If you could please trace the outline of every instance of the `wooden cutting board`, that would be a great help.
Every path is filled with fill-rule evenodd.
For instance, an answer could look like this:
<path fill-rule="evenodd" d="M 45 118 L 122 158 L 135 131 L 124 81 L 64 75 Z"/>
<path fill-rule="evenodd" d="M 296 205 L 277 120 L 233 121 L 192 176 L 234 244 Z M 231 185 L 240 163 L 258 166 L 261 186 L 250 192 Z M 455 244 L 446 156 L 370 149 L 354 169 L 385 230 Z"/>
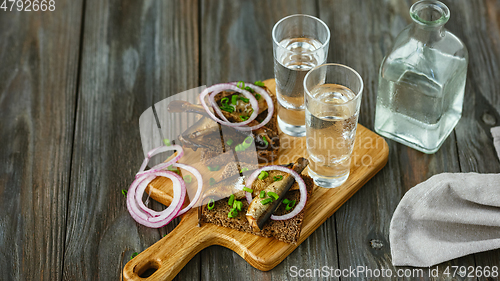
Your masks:
<path fill-rule="evenodd" d="M 263 271 L 267 271 L 273 268 L 282 261 L 371 178 L 386 165 L 389 149 L 384 139 L 361 125 L 358 124 L 351 166 L 350 177 L 342 186 L 332 189 L 328 189 L 315 186 L 312 195 L 308 200 L 299 241 L 296 245 L 285 243 L 275 239 L 262 237 L 243 232 L 206 223 L 198 227 L 198 215 L 196 207 L 185 214 L 177 227 L 166 236 L 141 253 L 126 264 L 123 271 L 124 280 L 170 280 L 201 250 L 212 245 L 220 245 L 231 249 L 256 268 Z M 286 164 L 302 156 L 307 157 L 305 137 L 299 138 L 291 137 L 282 133 L 280 135 L 282 148 L 280 150 L 278 160 L 273 164 Z M 156 178 L 150 185 L 150 194 L 152 198 L 166 205 L 170 204 L 172 191 L 169 180 L 162 178 Z M 195 152 L 190 149 L 185 149 L 185 154 L 180 162 L 189 163 L 201 171 L 208 168 L 199 163 L 193 165 L 199 158 L 199 151 Z M 274 79 L 265 80 L 266 86 L 274 92 L 275 86 Z M 150 277 L 144 278 L 139 277 L 146 271 L 156 270 Z M 280 158 L 286 160 L 286 162 L 280 162 Z M 204 184 L 208 185 L 208 178 Z M 307 174 L 307 169 L 302 173 Z"/>

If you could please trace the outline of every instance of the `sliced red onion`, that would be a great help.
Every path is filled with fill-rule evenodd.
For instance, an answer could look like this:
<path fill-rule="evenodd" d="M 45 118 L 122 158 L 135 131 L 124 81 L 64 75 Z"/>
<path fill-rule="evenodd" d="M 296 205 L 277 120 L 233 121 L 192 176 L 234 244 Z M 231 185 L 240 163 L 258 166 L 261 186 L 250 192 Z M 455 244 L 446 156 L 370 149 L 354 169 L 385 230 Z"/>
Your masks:
<path fill-rule="evenodd" d="M 267 124 L 272 118 L 274 111 L 274 104 L 272 99 L 264 89 L 258 86 L 248 83 L 247 85 L 263 97 L 268 105 L 268 114 L 264 120 L 259 124 L 251 127 L 243 126 L 254 120 L 258 114 L 258 103 L 251 93 L 238 87 L 236 82 L 231 82 L 229 83 L 216 84 L 204 90 L 200 95 L 200 101 L 209 116 L 218 123 L 229 126 L 242 131 L 249 131 L 258 129 Z M 251 116 L 245 122 L 232 123 L 227 120 L 220 109 L 216 104 L 214 99 L 216 94 L 228 89 L 236 92 L 243 93 L 250 101 L 254 110 Z M 205 102 L 205 98 L 211 91 L 210 101 L 215 111 L 220 118 L 216 117 L 209 108 Z M 255 104 L 252 102 L 255 100 Z M 246 94 L 250 94 L 250 96 Z"/>
<path fill-rule="evenodd" d="M 143 217 L 147 218 L 151 218 L 149 219 L 155 221 L 159 218 L 164 218 L 164 211 L 159 212 L 151 209 L 145 206 L 144 202 L 142 201 L 142 197 L 148 185 L 151 181 L 147 182 L 143 180 L 138 186 L 136 190 L 136 196 L 135 200 L 142 211 L 148 215 Z M 159 176 L 163 176 L 171 179 L 174 187 L 174 192 L 176 188 L 179 184 L 185 193 L 186 188 L 185 183 L 179 175 L 173 172 L 169 171 L 165 171 L 161 172 L 157 172 L 152 175 Z M 179 204 L 174 197 L 169 207 L 174 205 Z M 180 202 L 181 206 L 184 201 Z M 127 195 L 128 197 L 128 192 Z"/>
<path fill-rule="evenodd" d="M 223 125 L 234 127 L 242 126 L 246 125 L 252 121 L 257 117 L 259 109 L 258 103 L 255 97 L 249 92 L 245 90 L 241 89 L 234 85 L 230 83 L 224 83 L 220 84 L 216 84 L 212 86 L 207 88 L 200 94 L 199 98 L 202 105 L 206 111 L 209 116 L 215 121 Z M 205 98 L 209 93 L 216 93 L 212 96 L 225 90 L 231 90 L 243 94 L 247 98 L 248 98 L 254 110 L 250 117 L 245 121 L 236 123 L 232 123 L 227 121 L 222 120 L 213 114 L 206 103 Z M 220 110 L 217 105 L 214 107 L 215 111 Z M 222 112 L 219 113 L 222 114 Z"/>
<path fill-rule="evenodd" d="M 250 192 L 245 192 L 245 195 L 248 203 L 249 205 L 252 201 L 253 200 L 252 195 Z"/>
<path fill-rule="evenodd" d="M 257 99 L 256 99 L 254 95 L 247 91 L 239 88 L 237 87 L 240 91 L 241 92 L 245 91 L 250 95 L 244 94 L 248 99 L 253 110 L 253 111 L 249 118 L 243 122 L 233 123 L 229 122 L 227 118 L 224 115 L 215 101 L 215 96 L 223 90 L 214 91 L 210 94 L 209 99 L 210 102 L 212 106 L 217 114 L 224 122 L 228 122 L 232 124 L 238 124 L 238 126 L 242 126 L 247 124 L 249 123 L 255 119 L 258 115 L 259 108 Z M 245 122 L 246 124 L 242 124 Z"/>
<path fill-rule="evenodd" d="M 249 131 L 258 129 L 267 124 L 271 119 L 273 115 L 274 109 L 274 105 L 273 101 L 271 97 L 267 92 L 267 91 L 260 87 L 250 83 L 246 84 L 245 85 L 249 87 L 259 94 L 265 99 L 268 106 L 268 114 L 264 120 L 259 124 L 251 127 L 236 127 L 236 129 L 244 131 Z"/>
<path fill-rule="evenodd" d="M 140 173 L 144 171 L 150 159 L 151 158 L 147 157 L 143 160 L 143 162 L 138 173 L 136 175 L 136 179 L 140 174 Z"/>
<path fill-rule="evenodd" d="M 157 228 L 167 225 L 179 212 L 185 199 L 186 191 L 185 184 L 181 177 L 175 173 L 168 171 L 158 171 L 158 172 L 141 175 L 134 180 L 127 194 L 127 207 L 132 217 L 139 223 L 145 226 L 153 228 Z M 155 211 L 145 207 L 142 201 L 142 196 L 148 184 L 158 176 L 169 177 L 173 183 L 174 197 L 169 207 L 160 212 Z"/>
<path fill-rule="evenodd" d="M 147 174 L 162 170 L 168 167 L 179 160 L 184 154 L 183 148 L 179 145 L 173 145 L 169 146 L 161 146 L 156 148 L 149 151 L 141 166 L 139 171 L 136 175 L 136 178 L 144 174 Z M 177 150 L 177 155 L 169 161 L 156 165 L 153 170 L 153 168 L 147 171 L 144 171 L 151 158 L 156 155 L 171 150 Z"/>
<path fill-rule="evenodd" d="M 175 167 L 178 167 L 192 173 L 196 178 L 198 186 L 197 191 L 194 197 L 191 201 L 190 204 L 180 211 L 177 215 L 177 217 L 178 217 L 182 215 L 191 209 L 196 203 L 199 199 L 203 188 L 203 180 L 202 176 L 199 172 L 198 170 L 193 167 L 188 165 L 175 163 L 176 164 L 171 164 Z"/>
<path fill-rule="evenodd" d="M 262 171 L 277 170 L 291 174 L 299 185 L 300 197 L 300 201 L 295 207 L 293 211 L 287 214 L 281 216 L 277 216 L 273 215 L 270 218 L 273 220 L 286 220 L 291 218 L 297 215 L 305 207 L 307 200 L 307 190 L 306 185 L 302 178 L 298 173 L 291 169 L 281 166 L 273 165 L 271 166 L 267 166 L 259 169 L 253 172 L 246 181 L 246 187 L 251 188 L 254 181 Z M 246 191 L 246 197 L 249 204 L 250 204 L 252 200 L 252 194 Z"/>

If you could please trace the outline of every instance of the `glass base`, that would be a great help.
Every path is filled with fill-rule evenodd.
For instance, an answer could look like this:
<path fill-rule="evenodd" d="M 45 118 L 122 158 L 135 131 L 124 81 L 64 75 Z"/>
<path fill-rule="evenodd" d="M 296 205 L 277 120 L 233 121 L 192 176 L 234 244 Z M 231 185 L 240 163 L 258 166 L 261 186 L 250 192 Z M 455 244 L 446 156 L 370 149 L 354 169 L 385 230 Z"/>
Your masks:
<path fill-rule="evenodd" d="M 302 137 L 306 135 L 306 126 L 304 125 L 301 126 L 291 125 L 287 123 L 286 123 L 278 117 L 277 118 L 279 127 L 283 133 L 284 133 L 290 136 L 297 137 Z"/>
<path fill-rule="evenodd" d="M 433 154 L 439 150 L 442 145 L 454 129 L 461 116 L 461 112 L 452 110 L 442 115 L 439 122 L 434 124 L 424 123 L 402 114 L 393 112 L 377 104 L 375 120 L 375 132 L 384 137 L 395 141 L 414 149 L 427 154 Z M 460 103 L 460 108 L 463 106 Z"/>
<path fill-rule="evenodd" d="M 449 129 L 447 133 L 442 135 L 438 137 L 432 138 L 434 141 L 432 147 L 427 147 L 422 145 L 422 141 L 418 140 L 413 137 L 384 130 L 385 129 L 375 126 L 375 132 L 384 137 L 395 141 L 426 154 L 433 154 L 437 152 L 448 137 L 451 133 L 455 126 L 458 121 L 457 119 Z M 430 136 L 437 133 L 436 132 L 428 131 L 426 135 Z"/>
<path fill-rule="evenodd" d="M 316 173 L 310 169 L 308 169 L 308 173 L 311 178 L 313 178 L 315 184 L 321 187 L 326 188 L 334 188 L 339 186 L 346 182 L 349 176 L 350 172 L 348 170 L 345 174 L 335 177 L 330 177 L 322 176 Z"/>
<path fill-rule="evenodd" d="M 424 147 L 412 142 L 401 136 L 380 130 L 375 129 L 375 132 L 382 136 L 395 141 L 402 144 L 419 151 L 426 154 L 432 154 L 436 153 L 444 142 L 445 138 L 435 147 L 431 148 Z"/>

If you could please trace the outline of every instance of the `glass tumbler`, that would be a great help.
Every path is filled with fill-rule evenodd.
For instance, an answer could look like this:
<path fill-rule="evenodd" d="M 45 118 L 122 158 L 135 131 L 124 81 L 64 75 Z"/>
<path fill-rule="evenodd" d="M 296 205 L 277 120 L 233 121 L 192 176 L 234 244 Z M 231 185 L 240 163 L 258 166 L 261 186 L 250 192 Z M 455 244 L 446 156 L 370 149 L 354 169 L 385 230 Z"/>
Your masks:
<path fill-rule="evenodd" d="M 308 72 L 304 79 L 305 99 L 306 144 L 310 162 L 309 169 L 309 174 L 317 185 L 326 188 L 331 188 L 339 186 L 345 182 L 349 176 L 351 157 L 353 150 L 360 107 L 363 87 L 363 82 L 361 76 L 351 68 L 343 65 L 331 63 L 318 66 Z"/>
<path fill-rule="evenodd" d="M 300 137 L 305 136 L 304 95 L 303 81 L 306 73 L 314 67 L 326 62 L 330 37 L 330 32 L 327 25 L 322 21 L 315 17 L 307 15 L 298 14 L 286 17 L 277 22 L 272 29 L 274 61 L 274 69 L 276 84 L 276 88 L 278 103 L 278 123 L 281 131 L 291 136 Z"/>

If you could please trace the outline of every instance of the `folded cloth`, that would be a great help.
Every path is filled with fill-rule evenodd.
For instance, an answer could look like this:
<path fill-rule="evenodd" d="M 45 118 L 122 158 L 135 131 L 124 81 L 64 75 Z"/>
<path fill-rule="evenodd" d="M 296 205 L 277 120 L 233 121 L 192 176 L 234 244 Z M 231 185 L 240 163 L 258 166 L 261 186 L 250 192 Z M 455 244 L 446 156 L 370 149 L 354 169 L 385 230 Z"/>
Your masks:
<path fill-rule="evenodd" d="M 406 193 L 396 209 L 390 225 L 390 238 L 392 261 L 395 266 L 407 266 L 427 267 L 468 254 L 500 248 L 500 174 L 488 174 L 466 173 L 455 174 L 449 173 L 443 173 L 432 177 L 426 181 L 417 185 Z"/>
<path fill-rule="evenodd" d="M 500 127 L 493 127 L 495 128 L 491 128 L 491 133 L 493 137 L 494 141 L 494 145 L 497 152 L 498 157 L 500 160 Z"/>

